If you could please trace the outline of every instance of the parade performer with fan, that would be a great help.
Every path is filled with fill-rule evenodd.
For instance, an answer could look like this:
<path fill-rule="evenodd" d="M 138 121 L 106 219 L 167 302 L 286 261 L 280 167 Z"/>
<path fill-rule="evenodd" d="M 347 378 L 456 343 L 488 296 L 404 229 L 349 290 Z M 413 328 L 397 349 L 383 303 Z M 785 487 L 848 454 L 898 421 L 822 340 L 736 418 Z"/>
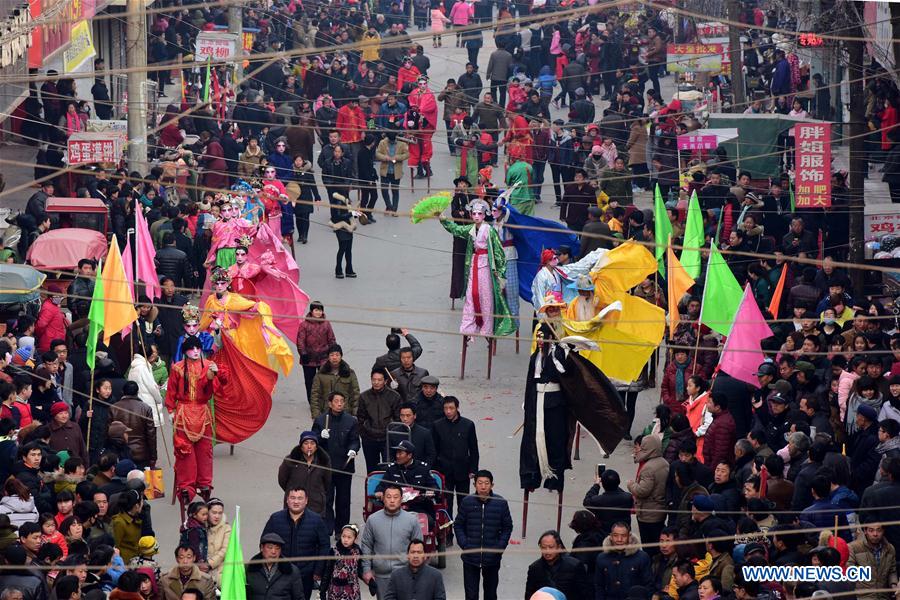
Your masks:
<path fill-rule="evenodd" d="M 216 268 L 210 278 L 215 292 L 207 297 L 200 325 L 201 330 L 208 331 L 219 337 L 227 334 L 241 353 L 258 364 L 280 369 L 287 376 L 293 367 L 293 355 L 285 340 L 275 326 L 272 320 L 270 307 L 264 302 L 255 302 L 235 293 L 228 292 L 232 280 L 226 269 Z M 223 343 L 220 338 L 217 342 L 217 347 L 221 348 Z"/>
<path fill-rule="evenodd" d="M 567 289 L 565 284 L 573 282 L 578 276 L 588 274 L 596 263 L 608 251 L 601 248 L 596 249 L 577 262 L 559 267 L 557 254 L 552 248 L 546 248 L 541 254 L 541 268 L 535 276 L 531 286 L 532 296 L 532 303 L 536 311 L 540 309 L 543 301 L 551 292 L 556 300 L 565 300 L 569 294 L 574 296 L 574 290 Z"/>
<path fill-rule="evenodd" d="M 201 315 L 199 307 L 187 303 L 182 309 L 183 327 L 184 333 L 178 338 L 173 363 L 183 360 L 184 356 L 182 352 L 183 342 L 192 337 L 197 338 L 200 342 L 203 353 L 206 358 L 210 358 L 214 351 L 214 338 L 208 331 L 201 331 L 199 326 Z"/>
<path fill-rule="evenodd" d="M 248 255 L 249 249 L 252 243 L 252 239 L 248 235 L 244 235 L 238 238 L 235 250 L 235 263 L 228 267 L 228 273 L 231 278 L 231 290 L 236 293 L 249 298 L 257 298 L 257 291 L 254 281 L 259 278 L 262 270 L 259 265 L 248 261 Z"/>
<path fill-rule="evenodd" d="M 507 272 L 507 266 L 502 244 L 496 232 L 484 219 L 490 207 L 484 200 L 474 199 L 468 208 L 473 224 L 457 224 L 446 218 L 441 216 L 441 224 L 451 235 L 467 240 L 465 267 L 466 293 L 460 332 L 469 335 L 479 334 L 487 337 L 508 335 L 516 331 L 516 325 L 511 317 L 503 291 L 504 282 Z"/>
<path fill-rule="evenodd" d="M 222 393 L 229 374 L 218 368 L 216 363 L 203 358 L 202 344 L 196 336 L 189 336 L 179 348 L 186 358 L 173 364 L 170 371 L 165 401 L 165 405 L 172 419 L 174 433 L 175 465 L 174 469 L 176 496 L 181 504 L 183 517 L 185 508 L 198 494 L 206 501 L 210 499 L 213 477 L 213 419 L 210 407 L 210 402 L 214 394 Z"/>
<path fill-rule="evenodd" d="M 611 453 L 624 436 L 627 419 L 625 408 L 615 388 L 600 370 L 579 355 L 578 351 L 597 347 L 593 343 L 578 337 L 563 337 L 562 314 L 567 305 L 550 293 L 544 299 L 538 312 L 540 320 L 536 333 L 536 345 L 530 359 L 524 399 L 524 428 L 520 451 L 520 484 L 524 490 L 531 491 L 541 487 L 562 492 L 564 487 L 564 471 L 571 468 L 570 450 L 575 434 L 575 421 L 579 422 L 597 440 L 604 452 Z"/>

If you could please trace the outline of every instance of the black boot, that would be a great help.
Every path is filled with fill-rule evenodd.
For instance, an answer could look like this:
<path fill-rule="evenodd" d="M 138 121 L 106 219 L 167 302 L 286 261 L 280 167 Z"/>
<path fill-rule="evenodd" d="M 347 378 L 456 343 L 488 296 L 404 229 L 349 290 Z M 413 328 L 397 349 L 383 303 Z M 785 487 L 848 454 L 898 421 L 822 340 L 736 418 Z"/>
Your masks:
<path fill-rule="evenodd" d="M 198 493 L 203 500 L 208 503 L 211 497 L 211 488 L 207 487 L 197 489 Z"/>
<path fill-rule="evenodd" d="M 415 178 L 417 179 L 421 179 L 425 177 L 424 170 L 422 165 L 421 163 L 417 166 L 417 170 Z"/>
<path fill-rule="evenodd" d="M 429 178 L 433 176 L 433 172 L 430 166 L 430 162 L 426 162 L 424 165 L 425 170 L 426 174 Z"/>

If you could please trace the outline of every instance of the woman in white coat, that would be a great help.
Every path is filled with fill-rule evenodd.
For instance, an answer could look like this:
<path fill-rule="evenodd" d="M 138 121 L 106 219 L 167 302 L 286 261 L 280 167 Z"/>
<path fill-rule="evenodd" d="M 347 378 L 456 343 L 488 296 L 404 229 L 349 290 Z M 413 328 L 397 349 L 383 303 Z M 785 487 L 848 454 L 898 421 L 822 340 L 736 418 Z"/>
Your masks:
<path fill-rule="evenodd" d="M 152 408 L 154 417 L 154 422 L 156 427 L 160 427 L 163 422 L 163 400 L 160 389 L 155 380 L 149 363 L 142 353 L 141 349 L 135 349 L 133 358 L 126 376 L 127 379 L 136 383 L 139 389 L 138 396 L 143 402 Z"/>

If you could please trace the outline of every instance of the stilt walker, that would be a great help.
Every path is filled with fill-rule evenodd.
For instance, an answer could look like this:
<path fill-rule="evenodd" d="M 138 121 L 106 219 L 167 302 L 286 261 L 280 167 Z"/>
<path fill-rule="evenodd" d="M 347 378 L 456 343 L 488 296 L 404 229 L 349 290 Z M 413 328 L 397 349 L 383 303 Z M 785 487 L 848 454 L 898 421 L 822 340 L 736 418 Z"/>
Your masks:
<path fill-rule="evenodd" d="M 474 224 L 457 224 L 446 218 L 441 218 L 441 225 L 454 236 L 467 240 L 466 260 L 465 265 L 466 293 L 460 332 L 464 334 L 463 341 L 461 373 L 460 377 L 464 378 L 467 345 L 474 334 L 484 336 L 488 342 L 488 378 L 491 369 L 495 338 L 512 334 L 515 330 L 515 324 L 510 315 L 502 287 L 502 280 L 507 276 L 507 265 L 501 242 L 495 230 L 484 221 L 489 205 L 481 199 L 474 199 L 468 207 Z"/>
<path fill-rule="evenodd" d="M 182 361 L 173 364 L 169 376 L 165 404 L 173 422 L 175 457 L 175 484 L 176 496 L 181 504 L 182 520 L 187 506 L 198 494 L 207 502 L 210 497 L 213 483 L 213 419 L 209 405 L 214 393 L 222 392 L 227 376 L 216 364 L 203 358 L 201 341 L 192 335 L 183 342 L 181 350 L 185 357 Z"/>

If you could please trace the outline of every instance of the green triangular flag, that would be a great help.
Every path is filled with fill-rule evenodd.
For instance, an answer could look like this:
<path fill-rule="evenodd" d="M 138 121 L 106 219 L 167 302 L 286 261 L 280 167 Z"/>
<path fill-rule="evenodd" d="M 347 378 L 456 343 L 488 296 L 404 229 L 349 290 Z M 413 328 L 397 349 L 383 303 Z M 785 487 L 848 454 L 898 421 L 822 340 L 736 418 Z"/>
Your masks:
<path fill-rule="evenodd" d="M 203 89 L 202 100 L 205 103 L 209 103 L 210 98 L 211 80 L 211 56 L 208 60 L 206 68 L 206 75 L 204 87 Z"/>
<path fill-rule="evenodd" d="M 665 278 L 666 274 L 665 262 L 666 248 L 673 233 L 673 229 L 663 200 L 658 183 L 655 190 L 654 221 L 655 256 L 658 264 L 658 270 L 661 276 Z"/>
<path fill-rule="evenodd" d="M 104 299 L 103 282 L 101 276 L 102 264 L 98 264 L 91 303 L 88 316 L 89 322 L 89 328 L 86 346 L 86 362 L 88 367 L 93 370 L 95 366 L 95 356 L 98 337 L 104 326 L 104 316 L 105 312 Z"/>
<path fill-rule="evenodd" d="M 700 321 L 711 329 L 725 336 L 730 334 L 735 316 L 740 306 L 743 296 L 743 290 L 715 245 L 711 243 L 704 286 L 701 308 Z"/>
<path fill-rule="evenodd" d="M 231 600 L 246 600 L 246 574 L 240 540 L 240 509 L 238 505 L 231 532 L 222 568 L 221 579 L 221 598 Z"/>
<path fill-rule="evenodd" d="M 705 247 L 705 237 L 703 217 L 695 191 L 691 197 L 688 208 L 682 252 L 679 259 L 686 273 L 696 280 L 700 276 L 701 268 L 701 257 L 699 249 Z"/>

